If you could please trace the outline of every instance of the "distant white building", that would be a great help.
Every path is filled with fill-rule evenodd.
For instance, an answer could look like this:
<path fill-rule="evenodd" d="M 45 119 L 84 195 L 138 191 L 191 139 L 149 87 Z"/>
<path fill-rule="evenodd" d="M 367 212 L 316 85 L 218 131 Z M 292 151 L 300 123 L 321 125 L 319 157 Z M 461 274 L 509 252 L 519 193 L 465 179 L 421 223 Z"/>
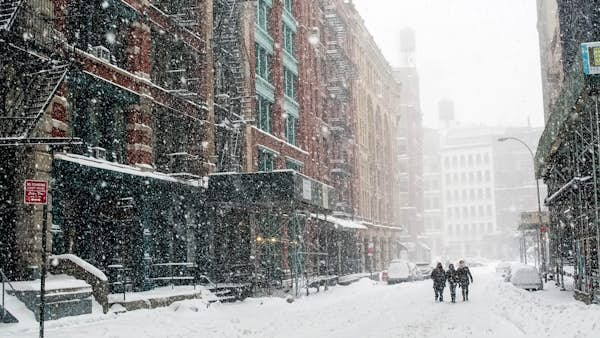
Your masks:
<path fill-rule="evenodd" d="M 465 144 L 447 144 L 442 147 L 441 184 L 443 215 L 444 253 L 451 257 L 482 256 L 487 249 L 485 237 L 498 231 L 496 223 L 495 200 L 492 147 L 489 143 L 467 143 Z M 450 141 L 447 134 L 446 143 Z"/>

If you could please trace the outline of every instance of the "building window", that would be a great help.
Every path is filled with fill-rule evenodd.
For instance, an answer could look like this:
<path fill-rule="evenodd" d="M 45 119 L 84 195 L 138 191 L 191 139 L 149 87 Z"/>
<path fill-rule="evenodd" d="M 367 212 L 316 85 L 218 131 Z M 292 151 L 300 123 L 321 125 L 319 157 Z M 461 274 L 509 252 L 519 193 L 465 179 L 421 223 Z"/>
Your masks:
<path fill-rule="evenodd" d="M 486 208 L 487 212 L 487 216 L 492 216 L 492 207 L 491 205 L 487 205 Z"/>
<path fill-rule="evenodd" d="M 283 30 L 282 28 L 283 38 L 283 44 L 284 50 L 294 57 L 294 53 L 295 49 L 294 46 L 295 38 L 295 34 L 293 30 L 288 26 L 285 24 L 283 24 Z"/>
<path fill-rule="evenodd" d="M 297 75 L 295 74 L 290 70 L 286 68 L 284 68 L 284 92 L 286 96 L 293 99 L 297 102 Z"/>
<path fill-rule="evenodd" d="M 284 9 L 288 11 L 290 13 L 292 13 L 292 0 L 284 0 Z"/>
<path fill-rule="evenodd" d="M 255 53 L 256 51 L 255 60 L 256 74 L 266 81 L 271 82 L 270 71 L 271 55 L 267 51 L 267 50 L 258 44 L 255 44 Z"/>
<path fill-rule="evenodd" d="M 493 232 L 493 225 L 492 223 L 488 223 L 487 225 L 488 229 L 488 232 L 491 233 Z"/>
<path fill-rule="evenodd" d="M 297 118 L 288 114 L 286 120 L 286 127 L 285 131 L 286 136 L 286 140 L 289 144 L 296 145 L 297 145 L 297 138 L 296 140 L 297 132 Z"/>
<path fill-rule="evenodd" d="M 270 11 L 270 7 L 268 5 L 265 0 L 257 0 L 256 15 L 256 23 L 259 27 L 268 32 L 268 19 Z"/>
<path fill-rule="evenodd" d="M 304 167 L 302 162 L 288 158 L 287 160 L 286 158 L 286 168 L 294 170 L 298 172 L 302 172 L 303 168 Z"/>
<path fill-rule="evenodd" d="M 491 176 L 489 171 L 485 171 L 485 181 L 488 182 L 491 180 Z"/>
<path fill-rule="evenodd" d="M 257 101 L 257 124 L 258 128 L 266 132 L 271 133 L 272 131 L 272 103 L 267 99 L 259 95 Z"/>
<path fill-rule="evenodd" d="M 267 150 L 259 148 L 258 153 L 258 171 L 268 172 L 273 171 L 274 168 L 275 154 Z"/>

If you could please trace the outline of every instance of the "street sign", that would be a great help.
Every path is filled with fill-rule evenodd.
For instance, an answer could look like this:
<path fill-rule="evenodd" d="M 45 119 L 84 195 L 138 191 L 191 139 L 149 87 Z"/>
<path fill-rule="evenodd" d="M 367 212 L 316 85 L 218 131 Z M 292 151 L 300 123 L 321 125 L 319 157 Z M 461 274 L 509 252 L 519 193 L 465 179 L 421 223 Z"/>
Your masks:
<path fill-rule="evenodd" d="M 24 204 L 34 204 L 45 205 L 47 202 L 47 181 L 31 180 L 25 180 L 24 187 Z"/>
<path fill-rule="evenodd" d="M 600 42 L 589 42 L 581 44 L 582 57 L 584 72 L 587 76 L 588 75 L 600 74 Z"/>

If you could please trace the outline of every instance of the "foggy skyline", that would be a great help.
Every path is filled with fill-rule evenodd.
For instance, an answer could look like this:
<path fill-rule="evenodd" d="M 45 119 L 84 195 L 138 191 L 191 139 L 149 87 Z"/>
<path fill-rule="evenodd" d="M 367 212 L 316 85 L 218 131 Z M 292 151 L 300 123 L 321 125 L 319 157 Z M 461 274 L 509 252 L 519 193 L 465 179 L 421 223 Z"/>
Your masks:
<path fill-rule="evenodd" d="M 399 66 L 400 56 L 399 31 L 406 26 L 416 31 L 416 63 L 420 78 L 421 105 L 425 126 L 438 127 L 437 106 L 439 100 L 446 98 L 455 101 L 456 119 L 464 125 L 526 126 L 529 118 L 533 126 L 543 126 L 543 108 L 540 71 L 536 5 L 535 0 L 506 0 L 502 1 L 482 0 L 353 0 L 371 33 L 385 56 L 392 66 Z"/>

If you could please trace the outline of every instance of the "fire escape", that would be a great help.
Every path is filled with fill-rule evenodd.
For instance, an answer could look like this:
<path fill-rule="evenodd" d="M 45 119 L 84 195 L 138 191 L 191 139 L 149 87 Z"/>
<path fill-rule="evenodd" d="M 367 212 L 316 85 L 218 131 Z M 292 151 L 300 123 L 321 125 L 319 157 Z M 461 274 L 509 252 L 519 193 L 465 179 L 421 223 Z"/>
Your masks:
<path fill-rule="evenodd" d="M 342 216 L 351 217 L 353 213 L 351 191 L 353 150 L 351 145 L 353 138 L 352 123 L 349 111 L 351 103 L 350 83 L 353 78 L 354 69 L 345 49 L 345 42 L 347 38 L 346 24 L 340 17 L 334 4 L 329 3 L 325 7 L 324 14 L 327 32 L 326 37 L 326 60 L 329 65 L 327 89 L 331 102 L 330 107 L 332 111 L 329 118 L 332 134 L 336 140 L 333 144 L 333 155 L 331 173 L 340 196 L 337 206 L 337 213 Z"/>
<path fill-rule="evenodd" d="M 69 68 L 69 63 L 63 60 L 58 53 L 57 45 L 61 38 L 60 34 L 54 31 L 52 13 L 45 13 L 38 8 L 32 8 L 26 0 L 0 0 L 0 57 L 3 68 L 0 72 L 0 140 L 4 143 L 22 142 L 31 141 L 33 132 L 66 75 Z M 36 138 L 36 142 L 44 143 L 48 138 Z"/>
<path fill-rule="evenodd" d="M 248 86 L 244 77 L 244 70 L 241 29 L 241 19 L 243 4 L 249 1 L 241 0 L 214 0 L 214 43 L 215 97 L 215 107 L 217 171 L 229 171 L 238 172 L 241 168 L 241 160 L 243 145 L 243 130 L 245 123 L 245 117 L 251 116 L 253 97 L 248 94 Z"/>

